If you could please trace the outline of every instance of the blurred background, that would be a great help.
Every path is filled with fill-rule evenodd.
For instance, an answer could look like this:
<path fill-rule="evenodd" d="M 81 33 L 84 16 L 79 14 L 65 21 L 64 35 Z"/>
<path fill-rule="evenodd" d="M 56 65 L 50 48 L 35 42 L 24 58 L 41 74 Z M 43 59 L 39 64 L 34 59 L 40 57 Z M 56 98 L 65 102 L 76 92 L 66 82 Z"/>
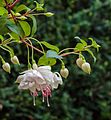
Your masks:
<path fill-rule="evenodd" d="M 100 51 L 97 55 L 96 53 L 97 61 L 94 65 L 93 60 L 88 54 L 87 61 L 91 64 L 92 70 L 91 75 L 88 75 L 83 72 L 76 66 L 75 61 L 77 58 L 77 56 L 69 56 L 64 59 L 66 66 L 70 71 L 70 75 L 68 79 L 64 79 L 64 83 L 63 86 L 59 86 L 59 89 L 53 91 L 52 96 L 50 100 L 50 107 L 47 107 L 47 104 L 42 103 L 42 97 L 36 97 L 36 107 L 33 106 L 33 99 L 28 91 L 19 91 L 16 84 L 14 83 L 16 79 L 20 72 L 27 69 L 27 54 L 26 47 L 23 45 L 20 46 L 18 45 L 15 46 L 15 52 L 21 62 L 21 66 L 12 65 L 12 72 L 10 75 L 6 73 L 0 68 L 0 120 L 19 120 L 17 119 L 26 120 L 111 120 L 111 0 L 45 0 L 45 6 L 46 10 L 56 13 L 53 17 L 47 18 L 43 16 L 37 17 L 38 29 L 36 36 L 39 40 L 44 40 L 49 42 L 49 43 L 57 45 L 61 49 L 68 47 L 74 47 L 78 41 L 73 38 L 76 36 L 83 38 L 87 38 L 91 37 L 97 41 L 97 43 L 101 45 Z M 21 2 L 28 6 L 33 7 L 33 0 L 22 0 Z M 60 70 L 60 64 L 52 68 L 55 72 Z M 35 54 L 36 61 L 38 61 L 38 54 L 40 57 L 40 54 L 36 53 Z M 6 60 L 8 56 L 6 53 L 2 53 L 6 56 Z"/>

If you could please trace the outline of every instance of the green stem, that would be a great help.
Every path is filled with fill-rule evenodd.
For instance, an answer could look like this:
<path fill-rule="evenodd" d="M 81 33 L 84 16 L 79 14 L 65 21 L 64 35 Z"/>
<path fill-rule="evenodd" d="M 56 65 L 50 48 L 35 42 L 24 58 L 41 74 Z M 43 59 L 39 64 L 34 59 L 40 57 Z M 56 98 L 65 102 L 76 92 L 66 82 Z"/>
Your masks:
<path fill-rule="evenodd" d="M 41 15 L 45 15 L 45 13 L 37 13 L 33 14 L 30 14 L 36 16 Z"/>
<path fill-rule="evenodd" d="M 13 58 L 14 55 L 14 53 L 13 49 L 6 45 L 3 46 L 6 47 L 11 53 Z"/>
<path fill-rule="evenodd" d="M 2 62 L 2 64 L 5 64 L 5 61 L 1 55 L 0 54 L 0 58 Z"/>
<path fill-rule="evenodd" d="M 74 48 L 66 48 L 62 50 L 57 54 L 60 54 L 65 51 L 68 50 L 73 50 L 74 52 Z"/>
<path fill-rule="evenodd" d="M 27 57 L 28 61 L 28 69 L 32 68 L 31 67 L 30 60 L 29 61 L 30 57 L 30 53 L 29 48 L 27 45 L 28 55 Z"/>
<path fill-rule="evenodd" d="M 60 54 L 61 57 L 64 57 L 68 55 L 74 54 L 79 55 L 79 53 L 73 52 L 68 52 L 66 53 Z"/>
<path fill-rule="evenodd" d="M 62 68 L 65 68 L 65 64 L 64 64 L 63 60 L 59 59 L 60 60 L 62 64 Z"/>
<path fill-rule="evenodd" d="M 37 42 L 38 42 L 41 47 L 44 54 L 45 54 L 45 51 L 40 41 L 34 38 L 30 37 L 28 38 L 34 40 Z"/>
<path fill-rule="evenodd" d="M 35 63 L 34 56 L 34 51 L 33 47 L 32 48 L 32 64 Z M 30 42 L 31 46 L 34 46 L 32 44 L 32 43 L 29 39 L 26 39 Z"/>
<path fill-rule="evenodd" d="M 11 58 L 13 56 L 10 50 L 7 49 L 1 46 L 0 47 L 1 48 L 6 51 L 9 52 Z"/>

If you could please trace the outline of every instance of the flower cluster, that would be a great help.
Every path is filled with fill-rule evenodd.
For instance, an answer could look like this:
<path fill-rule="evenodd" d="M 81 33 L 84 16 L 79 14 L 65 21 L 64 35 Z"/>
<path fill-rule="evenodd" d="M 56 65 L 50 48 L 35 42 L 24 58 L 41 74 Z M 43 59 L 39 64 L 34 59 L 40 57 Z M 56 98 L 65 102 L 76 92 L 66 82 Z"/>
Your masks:
<path fill-rule="evenodd" d="M 56 73 L 51 72 L 51 67 L 49 66 L 39 66 L 41 67 L 34 66 L 34 68 L 29 70 L 27 70 L 21 73 L 21 75 L 19 75 L 16 81 L 18 84 L 19 82 L 19 84 L 18 88 L 21 89 L 26 90 L 24 89 L 29 89 L 34 98 L 35 99 L 35 96 L 39 96 L 38 95 L 39 90 L 42 94 L 43 98 L 43 103 L 44 101 L 45 97 L 47 101 L 47 105 L 50 106 L 49 103 L 48 97 L 52 96 L 51 95 L 51 91 L 54 89 L 57 89 L 59 84 L 62 85 L 63 82 L 62 81 L 61 75 L 57 72 L 54 72 Z M 35 100 L 34 101 L 34 106 L 35 104 Z"/>

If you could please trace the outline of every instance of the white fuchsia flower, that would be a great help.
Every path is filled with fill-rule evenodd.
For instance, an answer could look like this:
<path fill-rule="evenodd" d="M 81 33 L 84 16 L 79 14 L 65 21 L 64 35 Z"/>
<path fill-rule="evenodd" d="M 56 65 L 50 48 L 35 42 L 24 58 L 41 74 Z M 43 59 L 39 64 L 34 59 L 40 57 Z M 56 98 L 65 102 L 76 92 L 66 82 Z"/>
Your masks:
<path fill-rule="evenodd" d="M 21 89 L 29 89 L 33 96 L 34 96 L 34 100 L 36 95 L 37 96 L 38 96 L 38 92 L 41 91 L 42 93 L 43 98 L 43 102 L 44 102 L 44 98 L 48 99 L 47 100 L 47 105 L 50 106 L 49 104 L 48 97 L 51 96 L 51 92 L 53 89 L 57 89 L 59 84 L 62 85 L 63 81 L 62 83 L 62 79 L 59 73 L 55 72 L 56 73 L 51 72 L 51 67 L 49 66 L 40 66 L 42 67 L 37 67 L 34 69 L 27 70 L 21 73 L 21 75 L 19 75 L 16 81 L 18 84 L 19 82 L 19 84 L 18 88 Z M 35 100 L 34 101 L 34 106 L 35 104 Z"/>

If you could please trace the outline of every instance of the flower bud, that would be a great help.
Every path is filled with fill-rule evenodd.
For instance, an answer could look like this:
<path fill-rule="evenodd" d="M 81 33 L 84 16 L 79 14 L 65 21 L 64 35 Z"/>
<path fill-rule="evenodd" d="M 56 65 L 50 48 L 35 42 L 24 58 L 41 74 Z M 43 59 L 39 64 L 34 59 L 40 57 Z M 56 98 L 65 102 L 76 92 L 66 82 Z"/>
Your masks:
<path fill-rule="evenodd" d="M 48 12 L 43 14 L 46 15 L 48 17 L 50 17 L 54 15 L 54 13 Z"/>
<path fill-rule="evenodd" d="M 37 69 L 38 67 L 36 63 L 35 62 L 32 66 L 33 69 Z"/>
<path fill-rule="evenodd" d="M 85 62 L 81 59 L 83 58 L 78 58 L 76 61 L 77 66 L 81 68 L 83 63 Z"/>
<path fill-rule="evenodd" d="M 5 71 L 10 73 L 10 64 L 8 63 L 4 63 L 2 66 L 2 67 Z"/>
<path fill-rule="evenodd" d="M 16 18 L 17 17 L 22 15 L 19 13 L 15 13 Z"/>
<path fill-rule="evenodd" d="M 62 68 L 60 71 L 60 73 L 63 78 L 67 78 L 69 74 L 69 70 L 66 68 Z"/>
<path fill-rule="evenodd" d="M 87 62 L 86 62 L 82 64 L 82 70 L 87 73 L 90 74 L 91 70 L 90 64 Z"/>
<path fill-rule="evenodd" d="M 28 18 L 24 16 L 19 16 L 21 17 L 16 17 L 21 20 L 26 20 Z"/>
<path fill-rule="evenodd" d="M 18 59 L 17 56 L 15 56 L 11 58 L 11 62 L 14 64 L 20 64 Z"/>

